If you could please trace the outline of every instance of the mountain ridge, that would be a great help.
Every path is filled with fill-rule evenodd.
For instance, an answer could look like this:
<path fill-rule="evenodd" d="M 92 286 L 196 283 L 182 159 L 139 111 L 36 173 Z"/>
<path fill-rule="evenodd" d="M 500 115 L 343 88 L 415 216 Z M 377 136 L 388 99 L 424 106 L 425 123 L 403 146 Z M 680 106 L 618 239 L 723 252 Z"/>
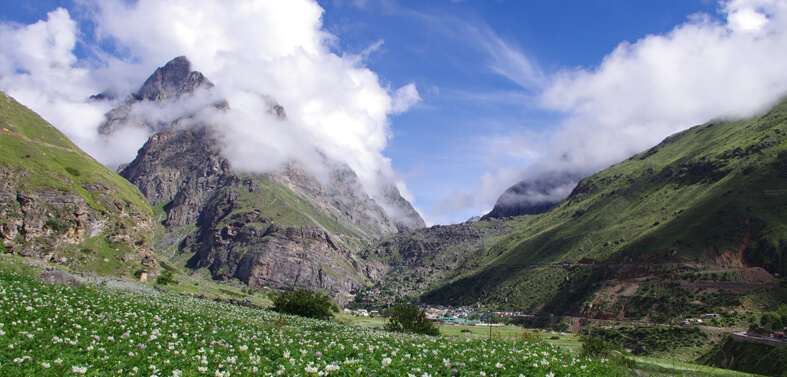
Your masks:
<path fill-rule="evenodd" d="M 122 169 L 120 174 L 139 187 L 150 203 L 160 209 L 164 236 L 160 245 L 169 256 L 194 269 L 207 269 L 214 278 L 221 280 L 238 279 L 251 286 L 270 285 L 280 289 L 294 285 L 331 290 L 340 300 L 364 286 L 369 277 L 377 274 L 376 269 L 369 269 L 353 254 L 362 246 L 383 235 L 423 225 L 423 220 L 393 186 L 385 193 L 386 205 L 402 209 L 405 221 L 394 221 L 377 201 L 368 195 L 355 172 L 345 163 L 331 160 L 321 152 L 322 164 L 328 169 L 327 182 L 321 182 L 297 162 L 288 163 L 280 171 L 263 174 L 253 174 L 236 171 L 224 156 L 216 135 L 222 132 L 221 125 L 202 122 L 185 113 L 168 124 L 149 127 L 157 132 L 150 137 L 133 161 Z M 170 101 L 188 101 L 200 90 L 211 92 L 213 86 L 203 75 L 192 71 L 186 57 L 179 57 L 161 67 L 146 81 L 135 100 L 124 104 L 119 109 L 130 109 L 138 103 L 154 102 L 164 109 Z M 117 117 L 118 109 L 107 113 L 107 130 L 136 125 L 130 117 Z M 277 121 L 286 121 L 286 111 L 270 97 L 266 97 L 267 113 Z M 219 111 L 231 111 L 231 104 L 208 95 L 209 104 Z M 194 106 L 197 112 L 207 107 Z"/>
<path fill-rule="evenodd" d="M 686 314 L 708 310 L 727 310 L 749 305 L 746 296 L 780 294 L 774 278 L 786 273 L 787 215 L 787 101 L 782 101 L 763 115 L 737 121 L 713 121 L 670 136 L 658 145 L 579 181 L 566 199 L 544 214 L 520 216 L 505 220 L 491 219 L 477 223 L 452 226 L 453 233 L 502 225 L 514 229 L 507 235 L 491 233 L 474 242 L 445 240 L 442 227 L 387 239 L 373 247 L 369 258 L 424 267 L 441 260 L 450 260 L 449 269 L 431 279 L 429 274 L 410 274 L 394 269 L 393 283 L 383 280 L 377 284 L 412 291 L 424 290 L 423 301 L 432 304 L 468 305 L 482 303 L 512 310 L 544 314 L 565 314 L 607 319 L 634 318 L 661 321 L 677 317 L 678 306 Z M 417 236 L 442 251 L 420 262 L 412 257 L 401 259 Z M 696 303 L 679 301 L 669 308 L 664 305 L 681 297 L 696 297 Z M 711 287 L 721 293 L 718 300 L 702 287 Z M 422 280 L 418 288 L 408 288 L 409 282 Z"/>

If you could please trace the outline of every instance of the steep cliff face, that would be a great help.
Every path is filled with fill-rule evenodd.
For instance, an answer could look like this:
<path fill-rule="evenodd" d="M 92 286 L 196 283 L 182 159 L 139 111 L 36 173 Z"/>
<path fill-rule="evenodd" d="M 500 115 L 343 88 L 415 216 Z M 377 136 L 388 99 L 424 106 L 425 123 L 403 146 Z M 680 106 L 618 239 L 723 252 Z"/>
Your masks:
<path fill-rule="evenodd" d="M 62 134 L 34 113 L 3 93 L 0 93 L 0 210 L 0 238 L 5 252 L 57 262 L 78 270 L 88 270 L 114 274 L 131 274 L 142 265 L 151 267 L 155 265 L 156 257 L 152 250 L 153 242 L 152 211 L 137 189 L 81 151 Z"/>
<path fill-rule="evenodd" d="M 424 221 L 409 201 L 402 196 L 396 185 L 390 184 L 382 189 L 381 196 L 377 198 L 392 218 L 398 230 L 401 231 L 421 229 L 427 227 Z"/>
<path fill-rule="evenodd" d="M 358 249 L 374 239 L 401 229 L 423 226 L 423 221 L 408 202 L 394 189 L 386 196 L 403 215 L 394 220 L 378 202 L 367 194 L 354 171 L 346 164 L 323 157 L 323 166 L 329 173 L 320 181 L 297 162 L 289 163 L 279 171 L 266 174 L 247 174 L 236 171 L 222 154 L 217 135 L 222 132 L 221 125 L 197 122 L 190 118 L 191 114 L 185 114 L 171 123 L 149 128 L 158 130 L 140 150 L 136 159 L 119 173 L 139 187 L 151 204 L 161 209 L 165 236 L 160 239 L 159 246 L 168 256 L 177 257 L 191 253 L 188 267 L 207 268 L 215 279 L 238 279 L 252 286 L 268 285 L 280 288 L 296 286 L 331 290 L 341 299 L 380 273 L 375 269 L 369 269 L 354 255 Z M 209 99 L 208 106 L 214 106 L 222 111 L 229 111 L 231 105 L 211 97 L 209 81 L 183 64 L 186 58 L 178 58 L 156 71 L 130 103 L 123 104 L 130 109 L 150 101 L 163 108 L 172 101 L 195 101 L 191 96 L 202 96 Z M 117 117 L 114 110 L 107 115 L 107 130 L 136 125 L 131 118 Z M 268 115 L 283 122 L 286 118 L 286 111 L 271 98 L 266 98 Z M 209 94 L 198 94 L 203 87 Z M 197 110 L 204 108 L 195 104 L 193 108 Z"/>

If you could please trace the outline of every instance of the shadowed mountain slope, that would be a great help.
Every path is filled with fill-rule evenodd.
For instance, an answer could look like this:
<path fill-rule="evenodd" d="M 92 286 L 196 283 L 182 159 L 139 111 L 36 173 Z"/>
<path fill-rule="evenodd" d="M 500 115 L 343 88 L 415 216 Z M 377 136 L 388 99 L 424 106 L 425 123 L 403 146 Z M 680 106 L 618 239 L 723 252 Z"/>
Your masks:
<path fill-rule="evenodd" d="M 448 268 L 436 277 L 422 276 L 423 300 L 430 303 L 471 304 L 482 302 L 516 310 L 540 313 L 578 314 L 600 318 L 649 318 L 661 321 L 670 316 L 746 305 L 752 295 L 780 295 L 783 302 L 785 290 L 774 285 L 774 276 L 783 276 L 787 270 L 787 100 L 761 116 L 739 121 L 714 121 L 671 136 L 658 145 L 623 162 L 581 180 L 565 201 L 544 214 L 455 226 L 458 233 L 499 223 L 516 228 L 501 239 L 498 234 L 469 243 L 461 238 L 442 239 L 443 227 L 419 232 L 426 251 L 412 255 L 404 252 L 412 248 L 412 239 L 400 234 L 377 245 L 368 256 L 373 259 L 425 266 L 439 260 L 452 260 Z M 419 276 L 406 276 L 408 281 L 418 281 Z M 429 250 L 444 250 L 438 254 Z"/>

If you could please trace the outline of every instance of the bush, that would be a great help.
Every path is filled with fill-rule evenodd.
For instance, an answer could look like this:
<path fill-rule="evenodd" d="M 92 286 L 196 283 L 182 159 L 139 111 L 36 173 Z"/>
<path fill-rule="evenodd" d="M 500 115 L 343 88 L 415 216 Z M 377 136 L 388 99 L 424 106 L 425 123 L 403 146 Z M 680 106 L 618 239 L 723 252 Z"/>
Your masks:
<path fill-rule="evenodd" d="M 285 291 L 273 296 L 273 305 L 272 310 L 283 313 L 318 319 L 327 319 L 333 317 L 333 311 L 338 309 L 334 304 L 330 296 L 323 293 L 302 289 L 294 291 Z"/>
<path fill-rule="evenodd" d="M 537 342 L 541 340 L 541 334 L 535 331 L 524 331 L 520 336 L 520 340 L 524 341 L 533 342 Z"/>
<path fill-rule="evenodd" d="M 409 305 L 399 304 L 388 309 L 389 320 L 385 325 L 385 330 L 393 332 L 403 332 L 416 333 L 428 335 L 440 335 L 439 328 L 428 319 L 423 311 L 422 311 L 415 305 Z"/>
<path fill-rule="evenodd" d="M 582 344 L 582 349 L 580 354 L 585 357 L 597 358 L 598 357 L 606 357 L 610 356 L 612 352 L 615 348 L 612 344 L 605 341 L 602 338 L 589 335 L 585 335 L 580 337 Z"/>
<path fill-rule="evenodd" d="M 166 270 L 165 270 L 157 277 L 156 282 L 157 284 L 166 285 L 167 285 L 174 282 L 173 277 L 174 279 L 174 275 L 172 271 Z"/>

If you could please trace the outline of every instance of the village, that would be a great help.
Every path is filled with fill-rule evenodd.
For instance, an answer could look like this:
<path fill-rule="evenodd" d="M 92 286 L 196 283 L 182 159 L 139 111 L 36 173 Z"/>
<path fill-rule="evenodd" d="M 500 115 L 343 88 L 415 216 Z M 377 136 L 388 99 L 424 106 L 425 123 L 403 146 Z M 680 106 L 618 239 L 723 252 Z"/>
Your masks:
<path fill-rule="evenodd" d="M 535 315 L 518 312 L 503 312 L 483 310 L 470 307 L 436 306 L 424 305 L 422 308 L 425 313 L 427 318 L 433 322 L 442 325 L 484 326 L 502 326 L 513 318 L 531 318 Z M 377 310 L 357 309 L 353 311 L 346 309 L 344 311 L 360 317 L 386 317 L 385 313 Z"/>

